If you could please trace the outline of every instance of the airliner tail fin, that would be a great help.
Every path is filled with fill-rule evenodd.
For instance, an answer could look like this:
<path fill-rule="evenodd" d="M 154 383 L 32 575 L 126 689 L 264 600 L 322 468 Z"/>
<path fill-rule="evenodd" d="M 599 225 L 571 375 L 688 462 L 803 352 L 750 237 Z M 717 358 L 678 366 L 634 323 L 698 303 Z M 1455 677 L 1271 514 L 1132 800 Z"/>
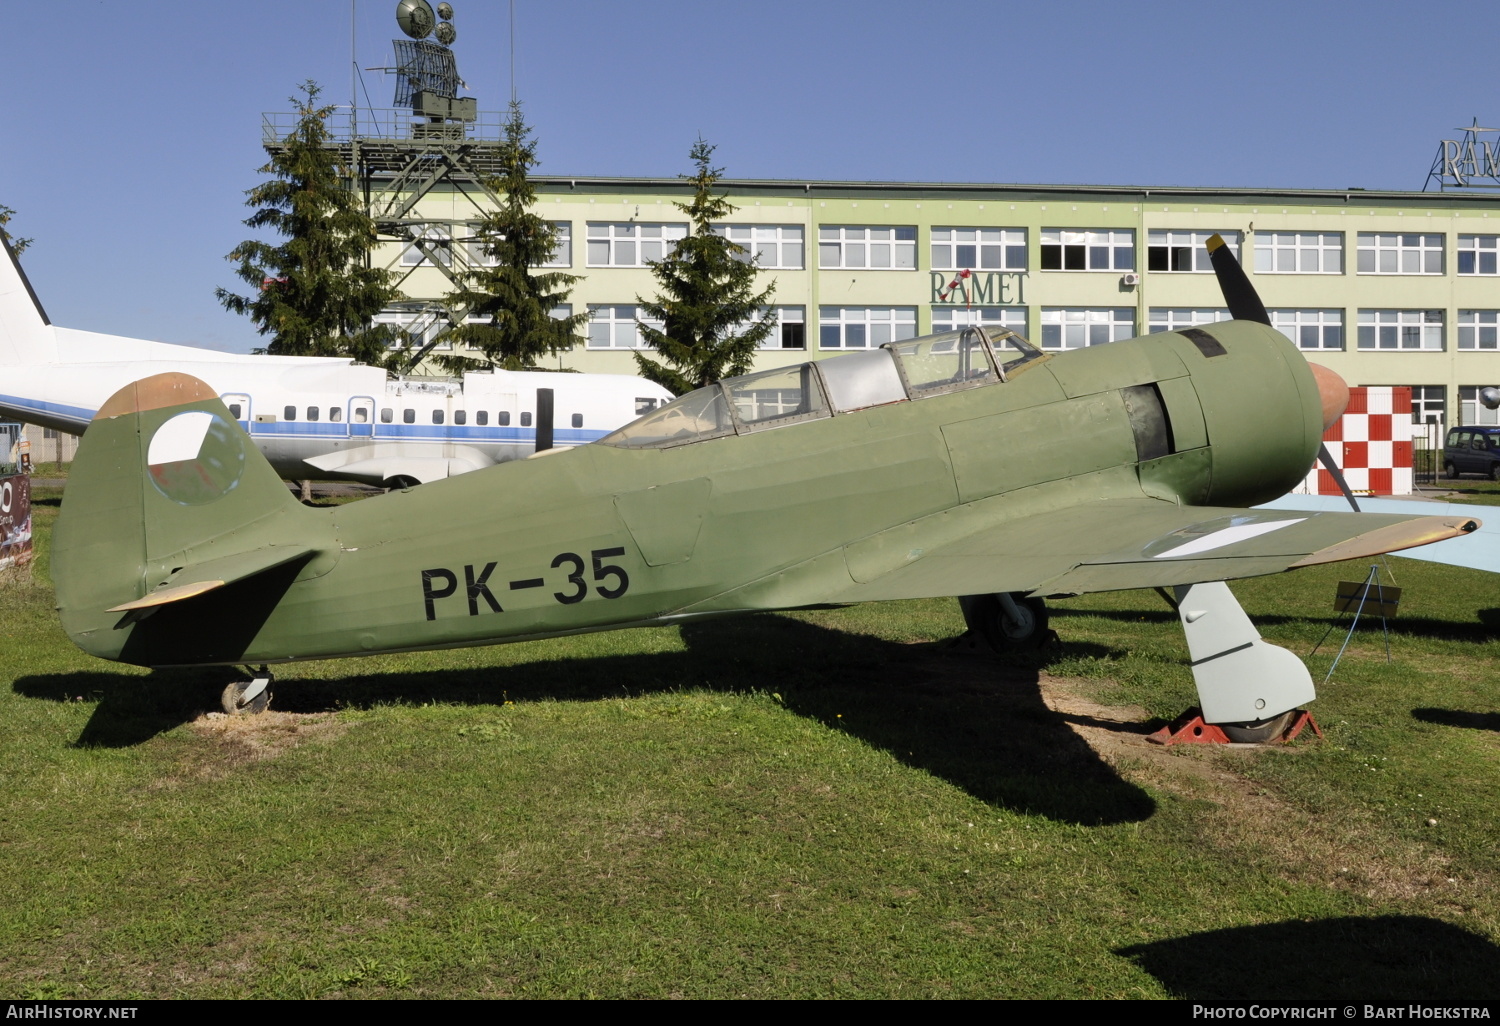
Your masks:
<path fill-rule="evenodd" d="M 51 323 L 31 287 L 9 242 L 0 237 L 5 256 L 0 259 L 0 368 L 50 362 L 56 359 L 56 344 Z"/>

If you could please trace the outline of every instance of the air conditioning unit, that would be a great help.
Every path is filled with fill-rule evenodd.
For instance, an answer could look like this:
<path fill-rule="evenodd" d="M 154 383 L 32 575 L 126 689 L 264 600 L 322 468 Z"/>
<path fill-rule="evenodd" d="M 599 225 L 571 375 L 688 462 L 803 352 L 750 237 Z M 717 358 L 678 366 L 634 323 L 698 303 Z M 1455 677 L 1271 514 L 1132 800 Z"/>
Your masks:
<path fill-rule="evenodd" d="M 1135 272 L 1131 272 L 1123 275 L 1120 283 L 1125 286 L 1136 286 L 1140 284 L 1141 278 L 1140 274 Z"/>

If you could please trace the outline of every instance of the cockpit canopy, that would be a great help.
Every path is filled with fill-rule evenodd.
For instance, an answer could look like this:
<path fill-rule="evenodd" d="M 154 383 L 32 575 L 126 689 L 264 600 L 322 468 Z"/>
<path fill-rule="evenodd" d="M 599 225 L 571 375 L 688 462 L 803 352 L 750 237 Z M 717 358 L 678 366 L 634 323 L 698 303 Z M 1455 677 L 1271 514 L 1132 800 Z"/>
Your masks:
<path fill-rule="evenodd" d="M 883 345 L 874 349 L 728 379 L 689 393 L 598 440 L 598 444 L 629 448 L 667 448 L 734 434 L 745 434 L 897 402 L 916 400 L 962 389 L 998 383 L 1044 354 L 1022 336 L 1004 330 L 992 338 L 984 328 L 976 326 Z"/>

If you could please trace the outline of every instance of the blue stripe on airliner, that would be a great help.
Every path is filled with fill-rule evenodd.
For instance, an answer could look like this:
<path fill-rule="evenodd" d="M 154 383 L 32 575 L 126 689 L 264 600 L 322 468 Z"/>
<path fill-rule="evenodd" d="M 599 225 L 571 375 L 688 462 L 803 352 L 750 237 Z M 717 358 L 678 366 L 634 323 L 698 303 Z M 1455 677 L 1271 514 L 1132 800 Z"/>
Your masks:
<path fill-rule="evenodd" d="M 0 394 L 0 404 L 16 409 L 48 414 L 64 419 L 70 420 L 85 426 L 93 419 L 97 411 L 87 408 L 29 398 Z"/>
<path fill-rule="evenodd" d="M 281 422 L 274 423 L 255 422 L 248 425 L 251 435 L 257 438 L 306 438 L 392 440 L 431 442 L 462 442 L 534 444 L 536 436 L 535 428 L 388 424 L 375 425 L 374 437 L 364 433 L 351 435 L 345 422 Z M 554 428 L 554 441 L 559 444 L 580 445 L 602 438 L 609 432 L 603 430 Z"/>

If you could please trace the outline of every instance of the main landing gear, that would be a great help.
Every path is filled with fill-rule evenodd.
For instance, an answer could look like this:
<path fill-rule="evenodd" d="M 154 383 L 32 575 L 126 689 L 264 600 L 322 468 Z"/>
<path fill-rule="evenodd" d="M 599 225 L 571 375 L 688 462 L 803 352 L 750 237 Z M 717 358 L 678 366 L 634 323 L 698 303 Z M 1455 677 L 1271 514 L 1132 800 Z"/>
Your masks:
<path fill-rule="evenodd" d="M 231 716 L 260 714 L 266 712 L 271 700 L 271 687 L 274 677 L 265 665 L 256 670 L 245 669 L 251 674 L 251 680 L 233 681 L 226 686 L 221 696 L 221 705 L 224 712 Z"/>
<path fill-rule="evenodd" d="M 960 597 L 959 601 L 967 626 L 998 653 L 1039 648 L 1051 635 L 1048 626 L 1048 613 L 1043 599 L 1026 597 L 1018 592 Z"/>
<path fill-rule="evenodd" d="M 1195 710 L 1151 739 L 1166 743 L 1271 743 L 1292 739 L 1306 726 L 1319 733 L 1310 715 L 1298 707 L 1316 698 L 1312 677 L 1299 657 L 1263 640 L 1224 582 L 1210 582 L 1158 591 L 1177 612 L 1187 640 L 1201 711 Z M 1056 635 L 1049 630 L 1046 603 L 1019 592 L 960 597 L 959 601 L 969 631 L 998 653 L 1035 649 Z"/>

